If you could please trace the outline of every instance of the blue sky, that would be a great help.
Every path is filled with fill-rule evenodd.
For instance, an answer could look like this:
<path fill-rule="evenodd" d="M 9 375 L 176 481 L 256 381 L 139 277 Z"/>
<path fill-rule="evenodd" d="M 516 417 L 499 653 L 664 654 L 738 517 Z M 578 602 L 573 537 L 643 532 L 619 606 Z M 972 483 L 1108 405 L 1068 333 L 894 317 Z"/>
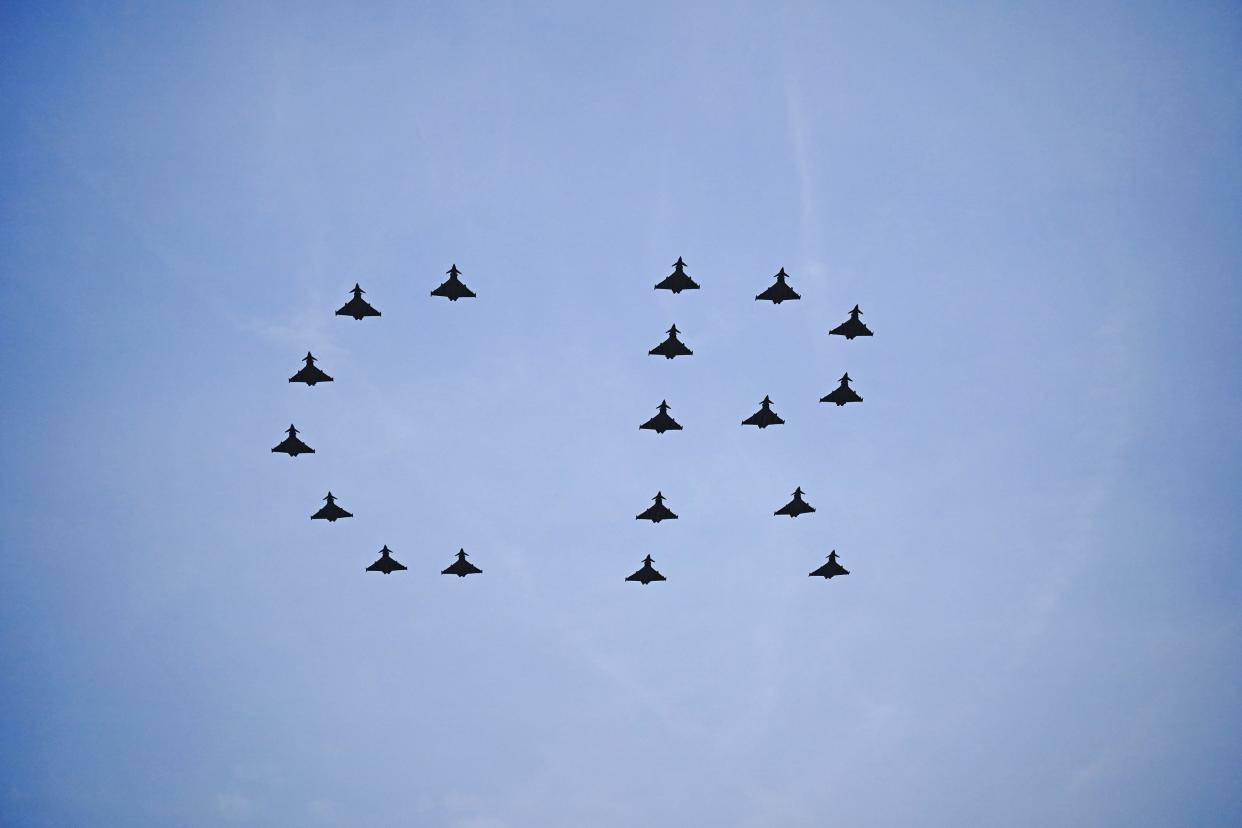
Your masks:
<path fill-rule="evenodd" d="M 0 423 L 0 513 L 5 561 L 0 580 L 0 821 L 7 825 L 424 825 L 428 826 L 1231 825 L 1242 821 L 1242 564 L 1238 564 L 1239 408 L 1242 16 L 1232 4 L 591 4 L 223 4 L 8 4 L 0 14 Z M 681 255 L 703 290 L 674 297 L 650 289 Z M 480 298 L 451 304 L 427 296 L 454 262 Z M 752 299 L 782 266 L 804 300 L 775 307 Z M 826 334 L 858 302 L 877 336 L 849 343 Z M 357 281 L 384 317 L 360 322 L 333 316 Z M 337 382 L 310 389 L 285 382 L 309 349 Z M 645 355 L 673 322 L 696 355 L 670 362 Z M 660 436 L 636 430 L 665 397 L 686 430 Z M 767 393 L 788 424 L 761 432 L 738 425 Z M 357 517 L 328 526 L 306 520 L 329 488 Z M 848 369 L 865 403 L 838 409 L 817 402 Z M 318 453 L 293 459 L 268 452 L 292 421 Z M 659 488 L 681 519 L 655 526 L 633 520 Z M 387 578 L 361 571 L 384 543 L 411 569 Z M 793 521 L 771 516 L 797 485 L 819 511 Z M 669 581 L 644 588 L 621 580 L 649 553 Z M 460 581 L 438 575 L 462 546 L 486 574 Z M 831 583 L 805 577 L 833 548 L 853 574 Z"/>

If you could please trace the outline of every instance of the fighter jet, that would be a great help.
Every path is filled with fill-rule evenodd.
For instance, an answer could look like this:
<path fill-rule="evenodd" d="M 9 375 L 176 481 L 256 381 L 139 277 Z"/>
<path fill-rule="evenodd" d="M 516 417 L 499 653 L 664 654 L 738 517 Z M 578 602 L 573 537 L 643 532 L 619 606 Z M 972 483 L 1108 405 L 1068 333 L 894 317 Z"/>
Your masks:
<path fill-rule="evenodd" d="M 782 267 L 775 277 L 777 282 L 756 296 L 755 300 L 767 300 L 777 304 L 787 300 L 797 300 L 802 297 L 786 283 L 787 275 Z"/>
<path fill-rule="evenodd" d="M 464 577 L 471 574 L 481 574 L 482 570 L 478 568 L 466 560 L 467 555 L 462 548 L 457 554 L 457 560 L 444 570 L 443 569 L 441 574 L 448 575 L 456 575 L 459 577 Z"/>
<path fill-rule="evenodd" d="M 315 366 L 315 359 L 309 351 L 304 359 L 305 366 L 288 379 L 289 382 L 301 382 L 313 387 L 317 382 L 332 382 L 333 378 Z"/>
<path fill-rule="evenodd" d="M 449 278 L 430 293 L 431 296 L 441 296 L 455 302 L 460 298 L 475 298 L 476 294 L 461 282 L 458 278 L 459 272 L 454 263 L 448 272 Z"/>
<path fill-rule="evenodd" d="M 847 340 L 851 340 L 857 336 L 873 336 L 872 332 L 859 318 L 861 311 L 857 304 L 850 312 L 850 319 L 830 331 L 830 335 L 840 335 L 845 336 Z"/>
<path fill-rule="evenodd" d="M 311 519 L 323 519 L 333 523 L 340 518 L 351 518 L 353 514 L 336 505 L 336 500 L 332 493 L 329 491 L 325 498 L 327 503 L 311 516 Z"/>
<path fill-rule="evenodd" d="M 665 519 L 676 519 L 679 517 L 664 505 L 663 506 L 664 497 L 661 492 L 657 492 L 657 494 L 654 498 L 655 504 L 636 516 L 636 520 L 649 520 L 656 524 Z"/>
<path fill-rule="evenodd" d="M 684 290 L 693 290 L 701 288 L 695 281 L 684 272 L 685 263 L 680 256 L 673 266 L 675 269 L 673 273 L 655 285 L 653 289 L 665 289 L 677 294 Z"/>
<path fill-rule="evenodd" d="M 860 402 L 864 399 L 855 392 L 848 386 L 851 380 L 847 372 L 840 379 L 840 385 L 830 393 L 819 400 L 822 402 L 833 402 L 839 407 L 851 402 Z"/>
<path fill-rule="evenodd" d="M 653 581 L 663 581 L 667 579 L 652 567 L 653 560 L 650 555 L 644 557 L 643 565 L 639 570 L 628 576 L 625 580 L 641 582 L 644 586 Z"/>
<path fill-rule="evenodd" d="M 678 330 L 674 324 L 667 332 L 669 335 L 664 341 L 654 348 L 649 351 L 649 355 L 665 356 L 668 359 L 672 359 L 677 356 L 692 355 L 694 352 L 687 348 L 677 337 Z"/>
<path fill-rule="evenodd" d="M 815 512 L 816 510 L 802 499 L 803 492 L 799 486 L 793 493 L 793 499 L 788 503 L 774 512 L 774 515 L 787 515 L 792 518 L 802 514 Z"/>
<path fill-rule="evenodd" d="M 754 414 L 742 421 L 743 425 L 754 425 L 762 429 L 770 425 L 778 425 L 786 422 L 770 409 L 772 402 L 766 394 L 764 398 L 761 402 L 761 408 Z"/>
<path fill-rule="evenodd" d="M 807 575 L 810 577 L 820 576 L 826 579 L 830 579 L 835 576 L 847 575 L 851 573 L 837 562 L 837 554 L 834 549 L 829 555 L 827 563 Z"/>
<path fill-rule="evenodd" d="M 653 430 L 660 434 L 667 430 L 682 430 L 682 426 L 678 423 L 667 413 L 669 406 L 666 401 L 662 400 L 658 407 L 659 413 L 641 425 L 639 429 Z"/>
<path fill-rule="evenodd" d="M 297 429 L 291 424 L 287 431 L 288 437 L 270 450 L 275 453 L 285 453 L 295 458 L 299 453 L 315 453 L 315 450 L 296 437 Z"/>
<path fill-rule="evenodd" d="M 408 568 L 391 557 L 391 552 L 386 545 L 380 550 L 381 557 L 369 566 L 365 570 L 381 572 L 386 575 L 398 570 L 405 570 Z"/>
<path fill-rule="evenodd" d="M 350 316 L 359 321 L 368 316 L 381 316 L 381 313 L 360 297 L 365 291 L 356 283 L 352 290 L 353 298 L 336 311 L 336 315 Z"/>

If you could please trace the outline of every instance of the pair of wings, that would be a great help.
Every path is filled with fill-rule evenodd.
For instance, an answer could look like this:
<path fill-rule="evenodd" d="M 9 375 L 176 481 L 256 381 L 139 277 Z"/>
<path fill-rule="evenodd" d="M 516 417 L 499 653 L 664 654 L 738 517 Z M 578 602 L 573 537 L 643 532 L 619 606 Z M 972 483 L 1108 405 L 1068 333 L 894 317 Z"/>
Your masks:
<path fill-rule="evenodd" d="M 431 295 L 443 297 L 453 300 L 460 298 L 476 298 L 476 294 L 463 284 L 446 281 L 439 286 L 435 290 L 431 291 Z"/>
<path fill-rule="evenodd" d="M 747 424 L 760 426 L 769 425 L 784 424 L 784 420 L 773 412 L 767 411 L 761 411 L 756 413 L 742 422 L 743 426 Z"/>
<path fill-rule="evenodd" d="M 340 518 L 346 518 L 354 516 L 342 508 L 334 504 L 330 506 L 324 506 L 311 516 L 311 519 L 326 519 L 331 521 Z"/>
<path fill-rule="evenodd" d="M 351 316 L 358 319 L 368 316 L 381 316 L 381 313 L 364 300 L 360 299 L 352 299 L 336 311 L 336 315 Z"/>
<path fill-rule="evenodd" d="M 295 438 L 288 438 L 272 449 L 272 452 L 285 453 L 294 456 L 301 453 L 315 453 L 315 450 Z"/>
<path fill-rule="evenodd" d="M 783 301 L 788 300 L 798 300 L 801 298 L 799 294 L 787 285 L 783 285 L 778 283 L 770 287 L 754 297 L 757 301 L 764 300 L 771 301 L 778 304 Z"/>
<path fill-rule="evenodd" d="M 682 430 L 681 425 L 667 415 L 658 415 L 640 426 L 640 429 L 645 429 L 661 431 L 668 430 Z"/>
<path fill-rule="evenodd" d="M 482 570 L 467 561 L 457 561 L 441 572 L 440 574 L 464 576 L 470 574 L 481 574 Z"/>

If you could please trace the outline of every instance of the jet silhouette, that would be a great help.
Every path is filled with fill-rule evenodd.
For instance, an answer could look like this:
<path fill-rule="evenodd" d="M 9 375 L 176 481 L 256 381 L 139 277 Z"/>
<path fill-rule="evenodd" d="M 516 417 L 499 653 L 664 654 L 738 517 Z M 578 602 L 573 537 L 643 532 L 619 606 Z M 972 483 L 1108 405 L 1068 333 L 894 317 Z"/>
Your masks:
<path fill-rule="evenodd" d="M 667 332 L 669 334 L 667 338 L 657 346 L 649 351 L 649 355 L 665 356 L 668 359 L 672 359 L 677 356 L 692 355 L 694 352 L 687 348 L 677 337 L 678 330 L 674 324 Z"/>
<path fill-rule="evenodd" d="M 624 580 L 629 581 L 634 581 L 641 582 L 644 586 L 653 581 L 663 581 L 667 579 L 652 567 L 653 560 L 649 554 L 644 559 L 642 567 Z"/>
<path fill-rule="evenodd" d="M 460 298 L 475 298 L 476 294 L 461 282 L 458 278 L 459 272 L 454 263 L 448 272 L 449 278 L 430 293 L 431 296 L 441 296 L 455 302 Z"/>
<path fill-rule="evenodd" d="M 654 286 L 654 289 L 665 289 L 677 294 L 684 290 L 695 290 L 701 287 L 684 272 L 685 263 L 680 256 L 674 264 L 674 272 Z"/>
<path fill-rule="evenodd" d="M 766 394 L 764 398 L 761 402 L 761 408 L 754 414 L 742 421 L 742 425 L 754 425 L 762 429 L 770 425 L 778 425 L 786 422 L 770 409 L 772 402 Z"/>
<path fill-rule="evenodd" d="M 834 549 L 829 555 L 827 563 L 807 575 L 810 577 L 820 576 L 826 579 L 830 579 L 835 576 L 847 575 L 851 573 L 837 562 L 837 554 Z"/>
<path fill-rule="evenodd" d="M 797 300 L 802 297 L 786 283 L 787 275 L 782 267 L 775 277 L 777 282 L 756 296 L 755 300 L 767 300 L 777 304 L 787 300 Z"/>
<path fill-rule="evenodd" d="M 649 520 L 656 524 L 665 519 L 676 519 L 679 517 L 669 509 L 663 505 L 664 496 L 659 491 L 654 498 L 655 504 L 636 516 L 636 520 Z"/>
<path fill-rule="evenodd" d="M 833 402 L 839 407 L 851 402 L 860 402 L 864 399 L 848 386 L 851 380 L 847 372 L 840 379 L 840 385 L 830 393 L 819 400 L 822 402 Z"/>
<path fill-rule="evenodd" d="M 315 366 L 315 359 L 309 351 L 304 359 L 305 366 L 288 379 L 289 382 L 301 382 L 313 387 L 317 382 L 333 382 L 333 378 Z"/>
<path fill-rule="evenodd" d="M 794 491 L 792 500 L 782 507 L 774 512 L 774 515 L 787 515 L 792 518 L 802 514 L 815 512 L 815 509 L 802 499 L 803 491 L 798 487 Z"/>
<path fill-rule="evenodd" d="M 845 336 L 847 340 L 851 340 L 857 336 L 873 336 L 872 332 L 859 318 L 861 311 L 857 304 L 850 312 L 850 318 L 845 322 L 830 331 L 830 335 L 840 335 Z"/>
<path fill-rule="evenodd" d="M 329 490 L 325 498 L 327 503 L 311 516 L 311 519 L 323 519 L 333 523 L 340 518 L 351 518 L 353 514 L 336 505 L 336 499 Z"/>
<path fill-rule="evenodd" d="M 374 562 L 370 566 L 366 567 L 366 571 L 376 571 L 381 572 L 386 575 L 398 570 L 405 570 L 408 568 L 391 557 L 391 552 L 386 545 L 380 551 L 381 557 Z"/>
<path fill-rule="evenodd" d="M 678 423 L 667 413 L 669 406 L 666 401 L 662 400 L 658 407 L 659 413 L 638 427 L 641 429 L 653 430 L 660 434 L 667 430 L 682 430 L 682 426 Z"/>
<path fill-rule="evenodd" d="M 365 291 L 356 283 L 352 290 L 353 298 L 336 311 L 336 315 L 350 316 L 359 321 L 368 316 L 381 316 L 381 313 L 361 298 Z"/>
<path fill-rule="evenodd" d="M 285 453 L 295 458 L 299 453 L 315 453 L 315 450 L 296 437 L 297 429 L 291 424 L 287 431 L 288 437 L 270 450 L 275 453 Z"/>
<path fill-rule="evenodd" d="M 481 574 L 482 570 L 476 567 L 466 560 L 467 555 L 462 548 L 457 554 L 457 560 L 441 572 L 441 574 L 448 575 L 456 575 L 459 577 L 464 577 L 471 574 Z"/>

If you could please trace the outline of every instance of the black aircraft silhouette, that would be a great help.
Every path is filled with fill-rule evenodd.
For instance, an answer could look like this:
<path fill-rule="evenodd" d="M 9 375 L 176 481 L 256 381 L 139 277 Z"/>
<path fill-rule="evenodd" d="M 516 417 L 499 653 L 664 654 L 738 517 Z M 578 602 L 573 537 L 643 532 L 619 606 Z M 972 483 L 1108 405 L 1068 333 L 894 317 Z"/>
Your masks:
<path fill-rule="evenodd" d="M 301 382 L 313 387 L 317 382 L 333 382 L 333 378 L 315 366 L 315 359 L 309 351 L 304 359 L 305 366 L 288 379 L 289 382 Z"/>
<path fill-rule="evenodd" d="M 329 491 L 325 498 L 327 503 L 311 516 L 311 519 L 323 519 L 333 523 L 340 518 L 351 518 L 353 514 L 336 505 L 336 500 L 332 493 Z"/>
<path fill-rule="evenodd" d="M 653 581 L 663 581 L 667 579 L 652 567 L 653 560 L 649 554 L 644 559 L 643 566 L 624 580 L 629 581 L 636 581 L 641 582 L 644 586 Z"/>
<path fill-rule="evenodd" d="M 460 298 L 475 298 L 476 294 L 461 282 L 458 278 L 459 272 L 454 263 L 448 272 L 449 278 L 430 293 L 431 296 L 441 296 L 455 302 Z"/>
<path fill-rule="evenodd" d="M 391 552 L 386 545 L 380 551 L 381 557 L 374 562 L 370 566 L 366 567 L 366 571 L 376 571 L 381 572 L 386 575 L 398 570 L 406 570 L 407 568 L 391 557 Z"/>
<path fill-rule="evenodd" d="M 799 486 L 793 493 L 793 499 L 788 503 L 774 512 L 774 515 L 787 515 L 792 518 L 802 514 L 815 512 L 816 510 L 802 499 L 803 492 Z"/>
<path fill-rule="evenodd" d="M 456 575 L 459 577 L 464 577 L 471 574 L 481 574 L 482 570 L 478 568 L 466 560 L 467 555 L 462 548 L 457 554 L 457 560 L 444 570 L 443 569 L 441 574 L 448 575 Z"/>
<path fill-rule="evenodd" d="M 837 562 L 837 554 L 834 549 L 829 555 L 827 563 L 807 575 L 810 577 L 820 576 L 830 580 L 833 576 L 848 575 L 849 571 L 847 570 Z"/>
<path fill-rule="evenodd" d="M 350 316 L 359 321 L 368 316 L 381 316 L 381 313 L 361 298 L 365 291 L 356 283 L 352 290 L 353 298 L 336 311 L 336 315 Z"/>
<path fill-rule="evenodd" d="M 680 256 L 674 264 L 674 272 L 654 286 L 654 289 L 665 289 L 677 294 L 684 290 L 692 290 L 701 288 L 696 282 L 684 272 L 685 263 Z"/>
<path fill-rule="evenodd" d="M 694 353 L 684 345 L 677 337 L 678 330 L 674 324 L 667 332 L 669 334 L 667 338 L 657 346 L 649 351 L 650 355 L 664 356 L 668 359 L 672 359 L 677 356 L 691 355 Z"/>
<path fill-rule="evenodd" d="M 754 425 L 762 429 L 770 425 L 778 425 L 786 422 L 770 409 L 772 402 L 766 394 L 764 398 L 761 402 L 761 408 L 754 414 L 742 421 L 742 425 Z"/>
<path fill-rule="evenodd" d="M 847 372 L 840 379 L 840 385 L 830 393 L 819 400 L 822 402 L 832 402 L 839 406 L 852 402 L 860 402 L 864 399 L 860 396 L 849 387 L 850 378 Z"/>
<path fill-rule="evenodd" d="M 845 336 L 847 340 L 851 340 L 857 336 L 873 336 L 872 332 L 859 318 L 861 311 L 857 304 L 850 312 L 850 319 L 830 331 L 830 335 L 840 335 Z"/>
<path fill-rule="evenodd" d="M 667 412 L 670 406 L 663 399 L 658 407 L 659 413 L 641 425 L 639 429 L 653 430 L 660 434 L 667 430 L 682 430 L 682 426 L 673 419 Z"/>
<path fill-rule="evenodd" d="M 315 450 L 296 437 L 297 429 L 291 424 L 287 431 L 288 437 L 270 450 L 275 453 L 285 453 L 295 458 L 299 453 L 315 453 Z"/>
<path fill-rule="evenodd" d="M 636 520 L 649 520 L 656 524 L 665 519 L 676 519 L 679 517 L 663 504 L 664 497 L 661 492 L 657 492 L 657 494 L 654 498 L 655 504 L 636 516 Z"/>
<path fill-rule="evenodd" d="M 775 277 L 777 282 L 756 296 L 755 300 L 767 300 L 777 304 L 787 300 L 797 300 L 802 297 L 786 283 L 787 275 L 782 267 Z"/>

